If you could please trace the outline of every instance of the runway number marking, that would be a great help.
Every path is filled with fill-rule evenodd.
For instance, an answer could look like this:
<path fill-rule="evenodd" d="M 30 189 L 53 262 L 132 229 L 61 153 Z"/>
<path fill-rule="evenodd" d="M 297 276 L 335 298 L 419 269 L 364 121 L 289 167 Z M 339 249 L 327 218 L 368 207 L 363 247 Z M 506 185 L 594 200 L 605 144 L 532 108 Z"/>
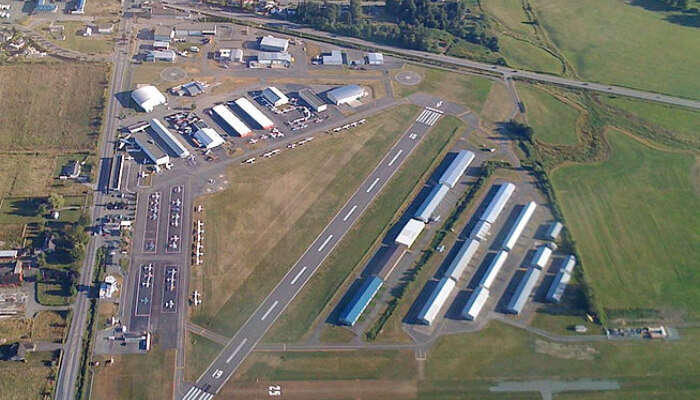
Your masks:
<path fill-rule="evenodd" d="M 399 150 L 391 160 L 388 164 L 388 166 L 392 166 L 393 164 L 403 152 L 403 150 Z"/>
<path fill-rule="evenodd" d="M 333 236 L 332 234 L 327 237 L 327 238 L 323 243 L 318 249 L 318 252 L 321 252 L 329 242 L 332 238 Z"/>
<path fill-rule="evenodd" d="M 290 283 L 292 285 L 294 285 L 300 277 L 305 271 L 307 268 L 308 267 L 303 267 L 297 274 Z"/>
<path fill-rule="evenodd" d="M 241 342 L 236 348 L 226 361 L 227 364 L 230 363 L 230 362 L 241 349 L 244 346 L 248 339 L 246 338 L 244 338 Z"/>
<path fill-rule="evenodd" d="M 268 387 L 268 392 L 269 396 L 281 396 L 282 392 L 281 391 L 281 386 L 277 385 L 272 385 Z"/>
<path fill-rule="evenodd" d="M 367 193 L 371 192 L 379 181 L 379 178 L 376 178 L 373 182 L 368 188 L 366 191 L 366 193 Z"/>
<path fill-rule="evenodd" d="M 279 301 L 275 301 L 272 305 L 265 313 L 262 317 L 262 318 L 260 319 L 264 321 L 267 317 L 273 310 L 277 305 L 278 305 Z"/>
<path fill-rule="evenodd" d="M 351 208 L 351 209 L 346 215 L 343 219 L 343 221 L 347 221 L 349 218 L 357 208 L 357 205 L 356 205 Z"/>

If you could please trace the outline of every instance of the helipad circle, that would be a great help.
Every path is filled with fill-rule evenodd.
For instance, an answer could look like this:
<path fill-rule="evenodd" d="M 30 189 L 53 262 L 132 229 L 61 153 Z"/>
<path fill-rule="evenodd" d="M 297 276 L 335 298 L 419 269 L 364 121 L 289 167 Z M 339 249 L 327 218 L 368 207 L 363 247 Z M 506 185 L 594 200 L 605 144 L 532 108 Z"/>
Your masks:
<path fill-rule="evenodd" d="M 160 75 L 163 80 L 172 82 L 179 81 L 186 78 L 187 74 L 182 68 L 176 67 L 168 67 L 161 71 Z"/>
<path fill-rule="evenodd" d="M 395 75 L 395 80 L 403 85 L 415 85 L 419 84 L 422 80 L 421 74 L 413 71 L 401 71 Z"/>

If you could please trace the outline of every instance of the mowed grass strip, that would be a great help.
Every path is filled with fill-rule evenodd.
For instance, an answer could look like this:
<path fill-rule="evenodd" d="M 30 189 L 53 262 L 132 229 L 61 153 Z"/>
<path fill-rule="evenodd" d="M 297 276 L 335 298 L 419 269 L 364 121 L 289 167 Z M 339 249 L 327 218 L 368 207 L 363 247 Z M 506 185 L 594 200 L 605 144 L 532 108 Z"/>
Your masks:
<path fill-rule="evenodd" d="M 550 37 L 583 79 L 599 82 L 605 82 L 697 99 L 700 92 L 700 81 L 697 77 L 697 72 L 700 68 L 700 58 L 694 50 L 700 48 L 700 36 L 696 27 L 683 24 L 680 12 L 653 11 L 622 1 L 596 0 L 577 2 L 566 0 L 531 0 L 530 4 L 538 15 L 538 20 Z"/>
<path fill-rule="evenodd" d="M 303 290 L 290 305 L 263 340 L 267 342 L 293 342 L 299 340 L 312 325 L 314 321 L 350 274 L 358 265 L 374 243 L 385 231 L 397 212 L 436 158 L 455 135 L 464 126 L 462 122 L 454 117 L 449 116 L 443 118 L 405 161 L 401 168 L 331 254 Z"/>
<path fill-rule="evenodd" d="M 575 240 L 595 296 L 603 307 L 610 310 L 671 308 L 685 311 L 690 319 L 697 318 L 700 313 L 700 249 L 700 200 L 697 188 L 697 175 L 691 175 L 696 161 L 692 155 L 666 152 L 652 149 L 617 131 L 611 129 L 607 135 L 613 151 L 610 159 L 603 163 L 592 165 L 567 165 L 552 173 L 552 181 L 569 229 Z"/>
<path fill-rule="evenodd" d="M 520 97 L 525 106 L 526 113 L 530 126 L 534 129 L 535 138 L 549 144 L 566 145 L 575 145 L 578 140 L 576 129 L 576 120 L 580 114 L 578 110 L 558 99 L 545 91 L 534 86 L 523 84 L 518 84 L 517 89 Z"/>
<path fill-rule="evenodd" d="M 417 106 L 403 105 L 368 119 L 367 125 L 334 136 L 320 135 L 314 141 L 294 150 L 285 149 L 273 159 L 263 160 L 253 166 L 235 166 L 228 171 L 228 179 L 231 185 L 227 190 L 211 196 L 204 200 L 205 242 L 206 256 L 204 266 L 194 269 L 193 286 L 201 290 L 206 299 L 191 318 L 195 323 L 226 335 L 232 335 L 300 256 L 365 177 L 377 164 L 389 148 L 408 127 L 419 111 Z"/>
<path fill-rule="evenodd" d="M 35 64 L 0 67 L 0 149 L 4 151 L 23 150 L 40 151 L 47 150 L 70 151 L 91 151 L 95 148 L 104 105 L 104 97 L 109 67 L 104 64 L 70 63 L 57 63 L 53 64 Z"/>
<path fill-rule="evenodd" d="M 187 332 L 188 337 L 186 347 L 185 379 L 194 382 L 206 369 L 212 360 L 216 357 L 223 347 L 223 346 L 204 337 L 191 332 Z"/>

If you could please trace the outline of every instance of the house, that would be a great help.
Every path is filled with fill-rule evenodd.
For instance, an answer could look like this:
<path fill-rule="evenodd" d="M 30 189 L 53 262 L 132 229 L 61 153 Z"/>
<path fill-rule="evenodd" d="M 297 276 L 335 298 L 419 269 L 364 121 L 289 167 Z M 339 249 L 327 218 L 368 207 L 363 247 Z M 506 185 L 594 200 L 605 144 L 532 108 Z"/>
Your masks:
<path fill-rule="evenodd" d="M 72 160 L 62 168 L 61 172 L 60 179 L 72 179 L 76 178 L 80 175 L 81 169 L 81 164 L 76 161 Z"/>
<path fill-rule="evenodd" d="M 16 260 L 14 264 L 11 268 L 0 268 L 0 287 L 17 287 L 22 285 L 23 279 L 23 266 L 22 261 Z"/>
<path fill-rule="evenodd" d="M 54 239 L 53 233 L 49 232 L 46 232 L 44 242 L 41 249 L 44 253 L 48 254 L 54 252 L 56 248 L 56 246 L 53 239 Z"/>
<path fill-rule="evenodd" d="M 9 344 L 0 346 L 0 360 L 13 361 L 25 361 L 26 355 L 27 352 L 31 352 L 36 350 L 36 345 L 32 343 L 21 343 L 18 342 Z"/>
<path fill-rule="evenodd" d="M 107 275 L 105 278 L 105 281 L 100 284 L 99 293 L 99 298 L 103 299 L 107 298 L 111 298 L 114 293 L 118 290 L 117 282 L 115 277 L 111 275 Z"/>

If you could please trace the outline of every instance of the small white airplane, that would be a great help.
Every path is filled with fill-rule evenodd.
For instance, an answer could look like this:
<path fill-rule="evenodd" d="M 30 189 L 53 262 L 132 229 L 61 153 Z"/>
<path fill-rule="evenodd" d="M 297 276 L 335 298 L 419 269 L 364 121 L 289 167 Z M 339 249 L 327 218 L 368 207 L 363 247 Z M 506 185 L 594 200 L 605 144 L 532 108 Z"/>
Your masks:
<path fill-rule="evenodd" d="M 242 162 L 244 164 L 254 164 L 256 160 L 256 158 L 254 157 L 252 158 L 250 158 Z"/>
<path fill-rule="evenodd" d="M 196 306 L 202 303 L 200 294 L 196 289 L 193 294 L 193 304 Z"/>
<path fill-rule="evenodd" d="M 149 303 L 150 299 L 147 297 L 145 297 L 140 300 L 141 302 L 141 303 L 145 304 Z"/>
<path fill-rule="evenodd" d="M 173 309 L 175 304 L 173 300 L 169 300 L 169 301 L 165 303 L 165 308 L 167 309 Z"/>
<path fill-rule="evenodd" d="M 141 283 L 142 286 L 146 288 L 149 288 L 151 284 L 150 281 L 145 281 Z"/>
<path fill-rule="evenodd" d="M 143 267 L 146 272 L 151 272 L 153 269 L 153 264 L 146 264 L 148 265 L 144 265 Z"/>

